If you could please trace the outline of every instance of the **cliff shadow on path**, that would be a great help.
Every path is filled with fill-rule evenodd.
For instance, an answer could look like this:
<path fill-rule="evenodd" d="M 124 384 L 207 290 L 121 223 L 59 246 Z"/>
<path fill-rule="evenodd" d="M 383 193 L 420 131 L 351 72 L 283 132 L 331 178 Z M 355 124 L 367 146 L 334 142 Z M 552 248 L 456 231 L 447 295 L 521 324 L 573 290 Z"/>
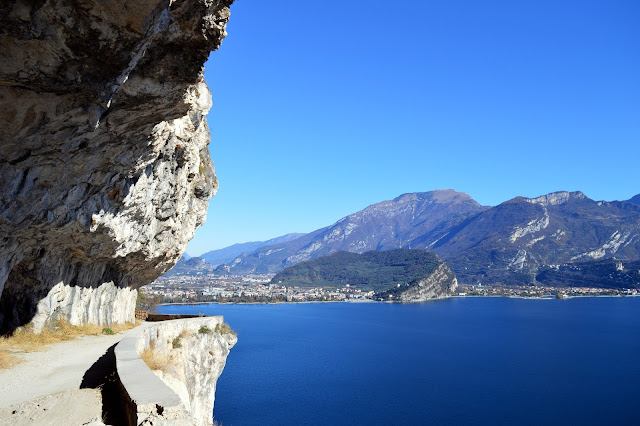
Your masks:
<path fill-rule="evenodd" d="M 122 402 L 122 397 L 120 381 L 117 373 L 116 366 L 115 349 L 116 343 L 109 348 L 84 374 L 80 387 L 82 389 L 88 388 L 100 390 L 102 399 L 102 411 L 101 416 L 102 420 L 105 424 L 116 425 L 124 425 L 128 424 L 128 419 L 126 415 L 126 411 Z"/>

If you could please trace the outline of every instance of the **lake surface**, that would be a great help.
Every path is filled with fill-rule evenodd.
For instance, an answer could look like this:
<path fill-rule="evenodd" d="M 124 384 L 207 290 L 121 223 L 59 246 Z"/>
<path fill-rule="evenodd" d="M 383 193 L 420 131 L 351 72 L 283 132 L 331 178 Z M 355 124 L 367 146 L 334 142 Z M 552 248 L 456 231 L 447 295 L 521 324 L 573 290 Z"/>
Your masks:
<path fill-rule="evenodd" d="M 535 300 L 496 298 L 457 298 L 423 304 L 407 305 L 372 303 L 283 304 L 277 305 L 177 305 L 160 307 L 160 313 L 198 313 L 222 315 L 238 334 L 239 341 L 230 354 L 217 387 L 214 414 L 216 420 L 224 425 L 322 425 L 353 424 L 381 425 L 442 424 L 589 424 L 613 425 L 640 424 L 640 298 L 580 298 L 565 300 Z"/>

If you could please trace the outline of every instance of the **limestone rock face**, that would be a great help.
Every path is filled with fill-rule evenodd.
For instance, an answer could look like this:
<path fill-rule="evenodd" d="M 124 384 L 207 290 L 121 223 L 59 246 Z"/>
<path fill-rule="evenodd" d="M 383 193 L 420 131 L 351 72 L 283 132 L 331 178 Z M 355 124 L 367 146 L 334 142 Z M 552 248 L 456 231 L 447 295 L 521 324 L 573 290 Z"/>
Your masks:
<path fill-rule="evenodd" d="M 222 327 L 223 321 L 220 316 L 186 319 L 156 323 L 145 329 L 138 343 L 138 353 L 151 348 L 158 358 L 166 360 L 164 372 L 158 370 L 154 371 L 180 398 L 182 404 L 194 425 L 210 425 L 213 421 L 212 417 L 215 399 L 216 383 L 224 368 L 229 351 L 237 342 L 237 336 L 227 328 Z"/>
<path fill-rule="evenodd" d="M 77 286 L 72 287 L 63 283 L 56 284 L 44 298 L 39 301 L 36 314 L 32 321 L 35 331 L 40 332 L 49 318 L 64 318 L 74 325 L 79 325 L 87 323 L 107 324 L 114 323 L 118 324 L 131 323 L 135 321 L 135 310 L 137 291 L 128 287 L 117 287 L 111 282 L 101 284 L 98 288 Z"/>
<path fill-rule="evenodd" d="M 405 303 L 418 302 L 423 302 L 428 300 L 445 298 L 451 296 L 458 286 L 457 278 L 453 272 L 447 267 L 445 263 L 441 263 L 431 274 L 421 279 L 415 283 L 407 290 L 401 293 L 399 297 L 400 301 Z"/>
<path fill-rule="evenodd" d="M 56 286 L 100 288 L 104 284 L 133 289 L 152 281 L 178 261 L 196 227 L 204 223 L 208 201 L 218 187 L 208 149 L 209 131 L 204 117 L 211 106 L 211 95 L 203 80 L 202 67 L 211 50 L 216 49 L 224 38 L 231 0 L 141 0 L 137 1 L 59 0 L 39 1 L 13 0 L 0 5 L 0 184 L 0 332 L 30 321 L 36 314 L 38 303 Z M 44 316 L 74 312 L 75 318 L 111 323 L 109 311 L 97 316 L 72 308 L 42 312 Z"/>

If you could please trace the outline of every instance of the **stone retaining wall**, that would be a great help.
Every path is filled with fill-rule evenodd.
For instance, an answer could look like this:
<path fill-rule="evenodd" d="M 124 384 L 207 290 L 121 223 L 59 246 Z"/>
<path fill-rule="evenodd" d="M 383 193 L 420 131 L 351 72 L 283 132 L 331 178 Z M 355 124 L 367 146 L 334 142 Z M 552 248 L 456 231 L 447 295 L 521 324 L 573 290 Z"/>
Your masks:
<path fill-rule="evenodd" d="M 123 393 L 123 404 L 128 416 L 129 425 L 137 425 L 146 421 L 154 424 L 191 425 L 212 425 L 212 419 L 216 382 L 224 367 L 228 353 L 237 340 L 235 334 L 231 332 L 222 333 L 223 316 L 212 316 L 147 323 L 131 331 L 115 348 L 116 366 Z M 161 370 L 152 371 L 139 355 L 150 348 L 157 358 L 164 361 Z"/>

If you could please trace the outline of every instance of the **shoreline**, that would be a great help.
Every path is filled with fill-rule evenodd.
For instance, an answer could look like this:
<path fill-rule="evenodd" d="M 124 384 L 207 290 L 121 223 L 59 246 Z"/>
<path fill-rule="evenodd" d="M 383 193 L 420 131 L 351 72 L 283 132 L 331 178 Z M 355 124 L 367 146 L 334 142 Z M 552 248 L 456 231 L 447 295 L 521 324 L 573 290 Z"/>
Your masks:
<path fill-rule="evenodd" d="M 217 304 L 220 305 L 270 305 L 293 304 L 300 304 L 323 303 L 378 303 L 378 301 L 372 300 L 336 300 L 334 301 L 310 301 L 288 302 L 220 302 L 177 302 L 161 303 L 155 306 L 185 305 Z"/>
<path fill-rule="evenodd" d="M 453 295 L 445 298 L 441 298 L 419 302 L 406 303 L 391 301 L 379 301 L 370 299 L 325 301 L 311 301 L 289 302 L 200 302 L 176 302 L 162 303 L 155 306 L 187 305 L 201 305 L 205 304 L 228 305 L 281 305 L 286 304 L 290 305 L 297 304 L 328 303 L 380 303 L 411 304 L 419 304 L 439 300 L 443 300 L 456 298 L 500 298 L 530 300 L 562 300 L 586 298 L 627 298 L 640 297 L 640 293 L 633 295 L 590 295 L 566 296 L 559 299 L 552 295 L 539 297 L 511 296 L 492 295 L 482 296 L 467 296 Z"/>

